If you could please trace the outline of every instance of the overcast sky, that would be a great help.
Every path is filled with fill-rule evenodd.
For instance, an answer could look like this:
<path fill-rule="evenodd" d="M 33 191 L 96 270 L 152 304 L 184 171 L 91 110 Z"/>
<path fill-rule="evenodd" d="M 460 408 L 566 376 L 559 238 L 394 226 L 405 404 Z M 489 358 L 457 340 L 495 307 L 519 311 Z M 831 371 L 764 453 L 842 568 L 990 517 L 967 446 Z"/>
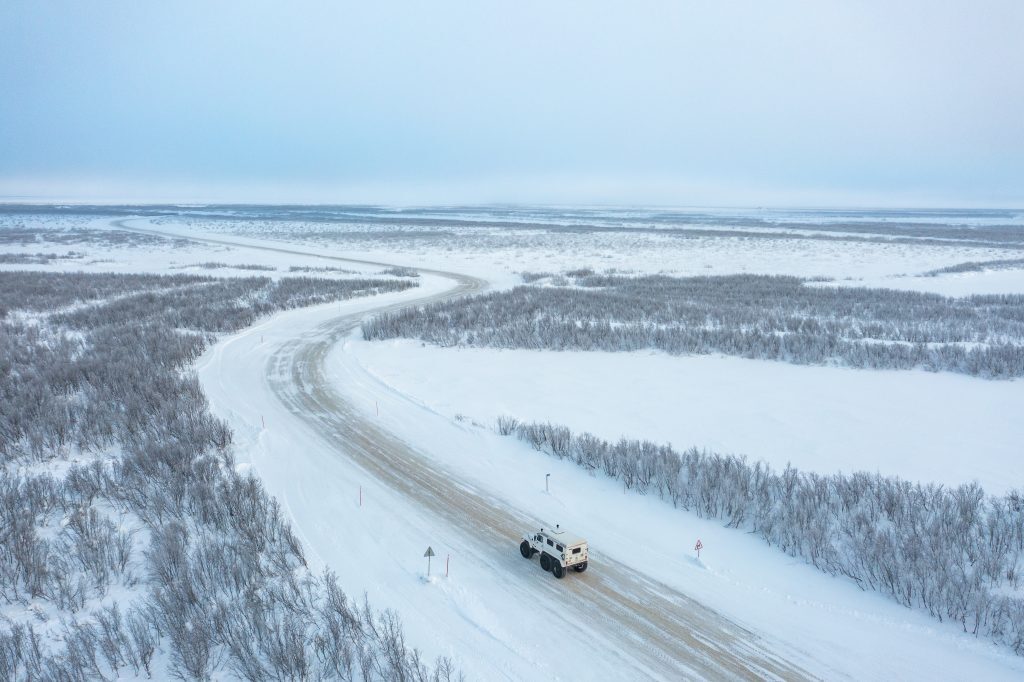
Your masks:
<path fill-rule="evenodd" d="M 1024 2 L 1017 0 L 661 2 L 300 2 L 3 0 L 0 14 L 0 197 L 35 199 L 407 203 L 512 202 L 704 205 L 859 205 L 1024 206 Z"/>

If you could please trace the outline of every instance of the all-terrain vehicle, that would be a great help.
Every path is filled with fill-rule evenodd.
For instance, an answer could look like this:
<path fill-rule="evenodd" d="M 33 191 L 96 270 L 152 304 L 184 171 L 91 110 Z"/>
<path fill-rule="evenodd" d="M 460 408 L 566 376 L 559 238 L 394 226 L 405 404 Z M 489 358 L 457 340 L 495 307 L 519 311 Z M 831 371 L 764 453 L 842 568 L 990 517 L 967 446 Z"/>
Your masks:
<path fill-rule="evenodd" d="M 550 571 L 559 579 L 564 577 L 569 567 L 580 573 L 586 570 L 588 565 L 588 546 L 586 540 L 569 534 L 557 525 L 555 529 L 541 529 L 524 536 L 520 545 L 520 551 L 523 557 L 529 559 L 539 552 L 541 569 Z"/>

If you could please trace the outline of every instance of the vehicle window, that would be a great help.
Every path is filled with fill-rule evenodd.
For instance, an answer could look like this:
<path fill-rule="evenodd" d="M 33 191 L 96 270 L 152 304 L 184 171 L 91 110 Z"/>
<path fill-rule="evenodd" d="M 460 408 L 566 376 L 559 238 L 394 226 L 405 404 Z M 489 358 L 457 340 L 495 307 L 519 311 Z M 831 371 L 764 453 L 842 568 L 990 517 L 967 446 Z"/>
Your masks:
<path fill-rule="evenodd" d="M 573 554 L 577 554 L 581 553 L 581 548 L 577 547 L 578 548 L 574 548 L 572 551 Z"/>
<path fill-rule="evenodd" d="M 564 547 L 561 545 L 557 545 L 556 548 L 559 552 L 564 551 Z"/>
<path fill-rule="evenodd" d="M 553 546 L 554 544 L 552 540 L 551 539 L 547 539 L 547 543 L 549 546 Z"/>

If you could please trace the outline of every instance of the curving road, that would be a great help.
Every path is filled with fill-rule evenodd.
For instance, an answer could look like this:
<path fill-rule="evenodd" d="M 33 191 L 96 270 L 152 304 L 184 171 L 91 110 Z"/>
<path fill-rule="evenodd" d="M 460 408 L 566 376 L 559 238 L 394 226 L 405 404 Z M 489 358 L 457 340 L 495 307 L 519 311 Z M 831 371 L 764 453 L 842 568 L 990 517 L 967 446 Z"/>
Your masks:
<path fill-rule="evenodd" d="M 761 637 L 672 588 L 592 549 L 592 570 L 568 580 L 539 580 L 532 570 L 528 581 L 511 581 L 508 587 L 520 604 L 545 601 L 556 606 L 548 617 L 564 619 L 563 629 L 581 631 L 608 642 L 618 654 L 623 665 L 637 676 L 667 679 L 810 679 L 810 673 L 772 653 Z M 540 526 L 543 522 L 513 507 L 473 482 L 464 479 L 366 418 L 325 377 L 325 361 L 330 351 L 362 322 L 367 312 L 337 316 L 311 333 L 282 345 L 272 356 L 267 371 L 274 394 L 291 413 L 311 426 L 328 443 L 343 443 L 342 452 L 367 473 L 446 525 L 478 540 L 478 552 L 494 566 L 516 575 L 523 569 L 517 546 L 522 530 Z M 474 293 L 486 287 L 485 281 L 457 273 L 420 269 L 453 280 L 456 286 L 442 293 L 381 307 L 371 312 L 378 313 Z M 390 264 L 341 258 L 286 247 L 259 246 L 223 239 L 188 237 L 192 241 L 381 266 Z M 117 228 L 171 237 L 178 235 L 127 226 L 124 221 L 116 221 Z M 589 614 L 583 625 L 564 614 Z"/>

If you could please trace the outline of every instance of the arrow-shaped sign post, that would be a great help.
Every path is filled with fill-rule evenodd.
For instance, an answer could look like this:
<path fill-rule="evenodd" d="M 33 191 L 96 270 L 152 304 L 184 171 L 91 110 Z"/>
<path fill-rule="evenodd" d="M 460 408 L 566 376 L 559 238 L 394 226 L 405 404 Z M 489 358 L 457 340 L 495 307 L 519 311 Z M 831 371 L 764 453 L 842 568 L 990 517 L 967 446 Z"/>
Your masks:
<path fill-rule="evenodd" d="M 429 545 L 426 551 L 423 556 L 428 558 L 428 572 L 427 576 L 429 579 L 430 573 L 431 556 L 432 557 L 436 555 Z"/>

